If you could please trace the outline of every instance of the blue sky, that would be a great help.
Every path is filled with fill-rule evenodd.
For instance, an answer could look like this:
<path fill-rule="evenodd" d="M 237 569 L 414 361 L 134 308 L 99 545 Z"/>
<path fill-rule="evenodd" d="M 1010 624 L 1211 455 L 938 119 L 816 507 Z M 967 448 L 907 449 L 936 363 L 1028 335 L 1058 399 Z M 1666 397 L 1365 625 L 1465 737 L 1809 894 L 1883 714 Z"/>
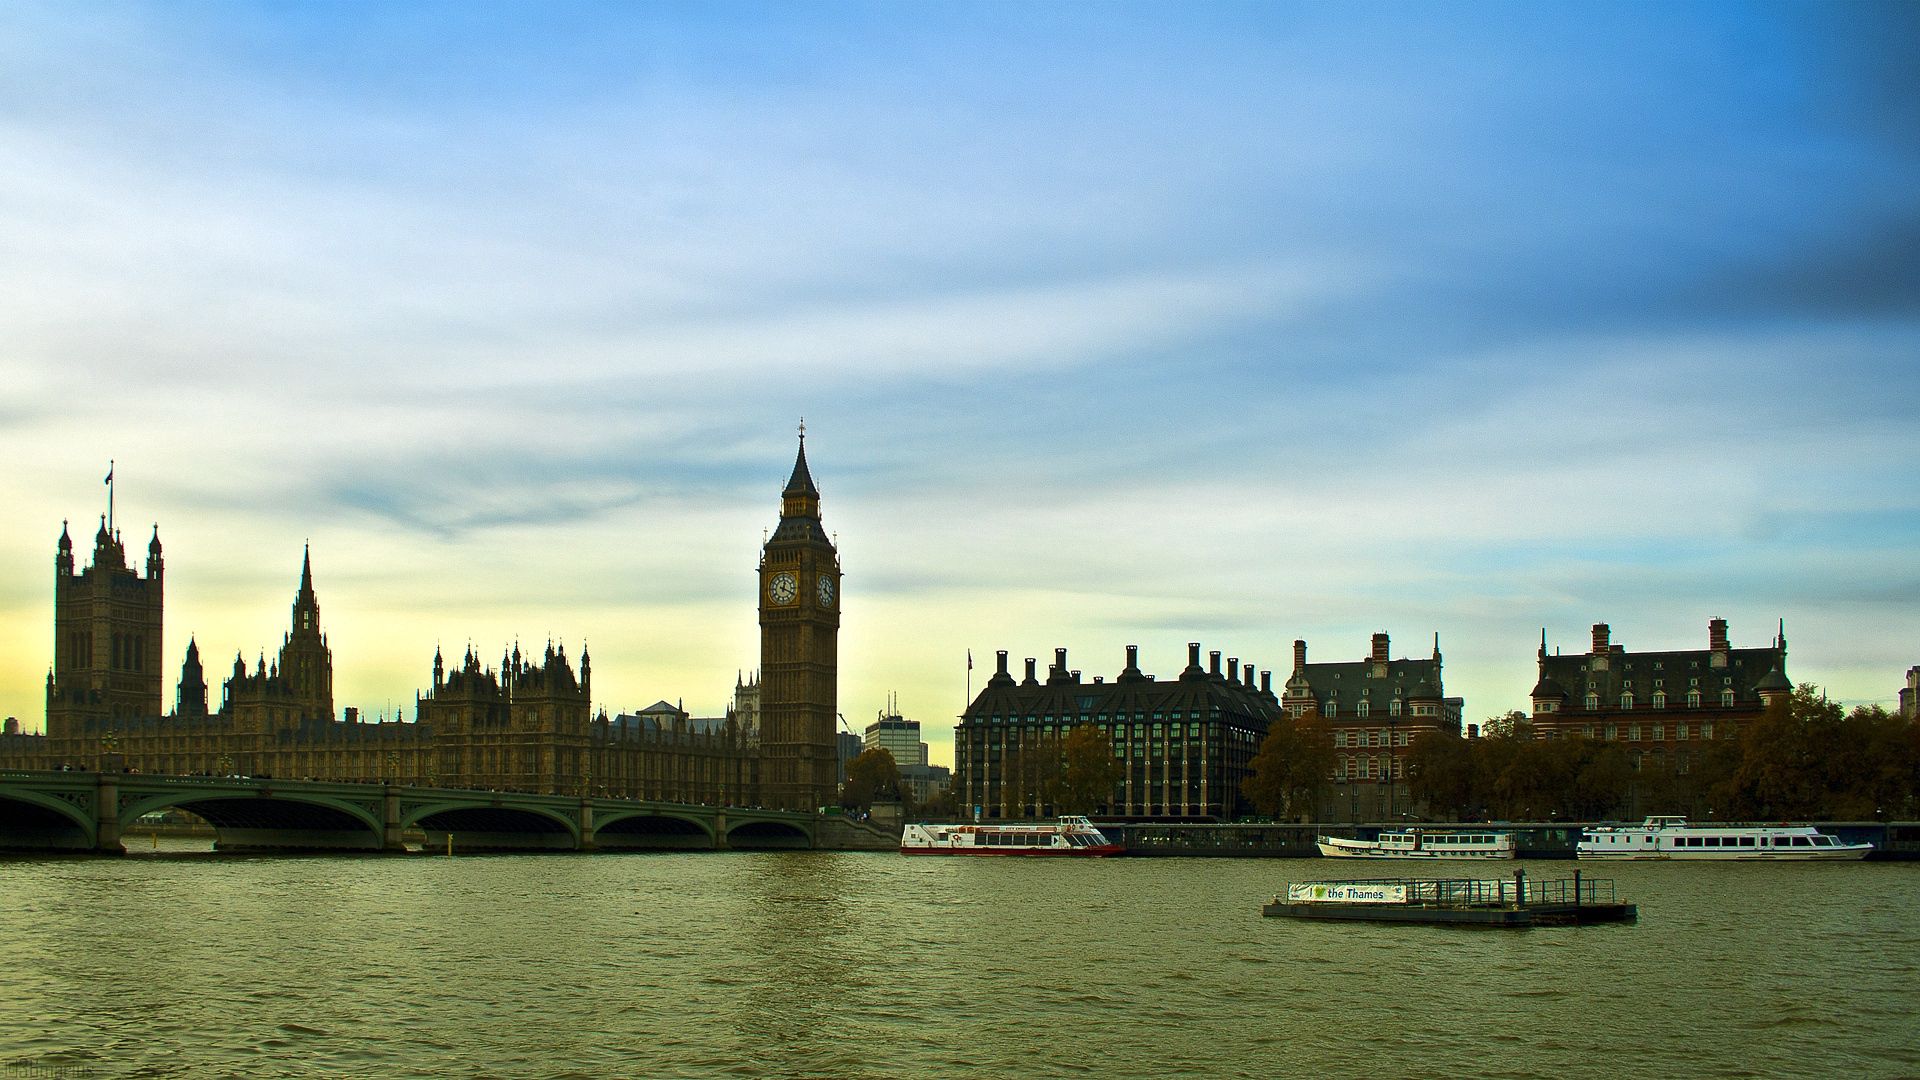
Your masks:
<path fill-rule="evenodd" d="M 1629 648 L 1704 647 L 1708 618 L 1728 617 L 1736 646 L 1763 645 L 1786 618 L 1793 674 L 1850 701 L 1889 700 L 1920 655 L 1920 459 L 1912 434 L 1920 387 L 1920 20 L 1910 5 L 750 4 L 306 5 L 25 4 L 0 9 L 0 493 L 0 711 L 38 726 L 51 641 L 50 555 L 63 518 L 90 534 L 107 458 L 117 460 L 122 529 L 167 543 L 169 663 L 192 634 L 213 657 L 277 646 L 309 539 L 342 703 L 388 713 L 427 681 L 432 652 L 553 639 L 593 646 L 597 696 L 616 712 L 666 698 L 714 714 L 757 653 L 752 568 L 805 416 L 814 472 L 847 569 L 840 708 L 857 728 L 895 691 L 943 760 L 971 649 L 982 670 L 999 647 L 1111 676 L 1135 642 L 1149 671 L 1176 672 L 1188 641 L 1280 669 L 1300 636 L 1317 659 L 1357 659 L 1376 630 L 1419 655 L 1441 634 L 1448 684 L 1473 719 L 1524 706 L 1540 632 L 1574 650 L 1600 620 Z"/>

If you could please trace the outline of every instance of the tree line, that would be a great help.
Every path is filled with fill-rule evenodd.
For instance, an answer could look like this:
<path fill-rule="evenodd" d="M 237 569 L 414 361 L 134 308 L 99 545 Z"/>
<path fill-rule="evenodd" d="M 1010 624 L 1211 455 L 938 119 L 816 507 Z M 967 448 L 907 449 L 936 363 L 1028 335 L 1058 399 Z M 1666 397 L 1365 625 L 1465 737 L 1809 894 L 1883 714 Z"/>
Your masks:
<path fill-rule="evenodd" d="M 1630 812 L 1741 820 L 1815 819 L 1838 820 L 1911 819 L 1920 813 L 1920 725 L 1874 704 L 1846 711 L 1810 683 L 1738 727 L 1734 737 L 1704 741 L 1665 754 L 1639 753 L 1620 743 L 1583 738 L 1536 739 L 1523 713 L 1489 719 L 1487 737 L 1469 740 L 1442 733 L 1424 733 L 1409 746 L 1406 770 L 1410 792 L 1432 817 L 1455 819 L 1595 820 L 1618 817 Z"/>
<path fill-rule="evenodd" d="M 1920 816 L 1920 724 L 1873 704 L 1846 711 L 1811 684 L 1804 684 L 1738 729 L 1735 737 L 1701 741 L 1661 754 L 1639 752 L 1622 743 L 1579 737 L 1538 739 L 1524 713 L 1513 712 L 1487 720 L 1480 739 L 1444 732 L 1423 732 L 1406 749 L 1405 770 L 1407 789 L 1425 817 L 1444 820 L 1606 820 L 1634 813 L 1744 820 L 1912 820 Z M 1050 806 L 1060 814 L 1092 814 L 1109 810 L 1123 769 L 1104 730 L 1090 723 L 1008 754 L 1002 773 L 1006 801 L 1018 813 Z M 1273 721 L 1255 756 L 1241 793 L 1261 815 L 1298 820 L 1316 817 L 1336 761 L 1330 724 L 1311 710 Z M 866 810 L 876 801 L 901 801 L 909 814 L 946 816 L 961 812 L 950 786 L 926 805 L 913 807 L 890 753 L 877 747 L 854 758 L 841 796 L 844 807 Z"/>

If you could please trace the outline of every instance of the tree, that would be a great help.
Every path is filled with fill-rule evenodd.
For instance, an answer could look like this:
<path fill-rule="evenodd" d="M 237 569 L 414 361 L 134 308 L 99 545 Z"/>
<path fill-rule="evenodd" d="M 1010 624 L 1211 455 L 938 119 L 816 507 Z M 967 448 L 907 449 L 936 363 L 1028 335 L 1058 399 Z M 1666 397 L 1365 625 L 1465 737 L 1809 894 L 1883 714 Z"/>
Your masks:
<path fill-rule="evenodd" d="M 1062 766 L 1051 800 L 1059 812 L 1069 814 L 1090 814 L 1108 805 L 1112 801 L 1114 788 L 1122 777 L 1122 765 L 1114 756 L 1111 740 L 1102 729 L 1092 724 L 1083 723 L 1073 728 L 1061 743 Z"/>
<path fill-rule="evenodd" d="M 1481 729 L 1484 736 L 1490 738 L 1507 738 L 1512 737 L 1523 728 L 1530 730 L 1531 724 L 1526 714 L 1516 709 L 1497 716 L 1487 718 L 1482 724 Z"/>
<path fill-rule="evenodd" d="M 890 752 L 882 747 L 875 747 L 864 751 L 849 762 L 846 782 L 842 786 L 840 802 L 844 808 L 856 810 L 869 810 L 875 802 L 902 800 L 902 788 L 898 769 Z"/>
<path fill-rule="evenodd" d="M 1285 716 L 1273 721 L 1252 762 L 1252 773 L 1242 786 L 1242 792 L 1262 814 L 1289 818 L 1310 814 L 1317 808 L 1318 795 L 1334 765 L 1331 729 L 1317 711 L 1310 709 L 1297 717 Z"/>
<path fill-rule="evenodd" d="M 1417 804 L 1424 804 L 1431 816 L 1454 819 L 1470 816 L 1484 803 L 1475 788 L 1474 745 L 1452 732 L 1426 731 L 1415 737 L 1407 751 L 1407 773 L 1410 793 Z"/>
<path fill-rule="evenodd" d="M 1011 746 L 1003 759 L 1002 786 L 1003 813 L 1014 817 L 1041 816 L 1056 797 L 1060 786 L 1062 770 L 1061 740 L 1058 736 L 1036 732 L 1030 735 L 1017 746 Z"/>

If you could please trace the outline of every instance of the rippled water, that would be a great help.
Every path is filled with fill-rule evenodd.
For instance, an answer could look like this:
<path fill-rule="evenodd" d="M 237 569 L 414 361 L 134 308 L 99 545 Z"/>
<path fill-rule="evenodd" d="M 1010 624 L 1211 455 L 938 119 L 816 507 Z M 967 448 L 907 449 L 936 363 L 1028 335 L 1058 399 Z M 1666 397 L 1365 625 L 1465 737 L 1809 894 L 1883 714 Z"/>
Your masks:
<path fill-rule="evenodd" d="M 1261 918 L 1258 907 L 1287 881 L 1338 875 L 1349 867 L 1316 860 L 981 860 L 817 853 L 444 857 L 22 859 L 0 863 L 0 1080 L 10 1075 L 142 1076 L 859 1077 L 1491 1076 L 1724 1077 L 1920 1076 L 1912 1029 L 1920 1009 L 1920 864 L 1622 865 L 1601 868 L 1642 911 L 1638 925 L 1512 931 L 1303 923 Z M 1572 863 L 1527 863 L 1534 879 L 1570 874 Z M 1486 868 L 1454 864 L 1419 872 L 1472 877 Z"/>

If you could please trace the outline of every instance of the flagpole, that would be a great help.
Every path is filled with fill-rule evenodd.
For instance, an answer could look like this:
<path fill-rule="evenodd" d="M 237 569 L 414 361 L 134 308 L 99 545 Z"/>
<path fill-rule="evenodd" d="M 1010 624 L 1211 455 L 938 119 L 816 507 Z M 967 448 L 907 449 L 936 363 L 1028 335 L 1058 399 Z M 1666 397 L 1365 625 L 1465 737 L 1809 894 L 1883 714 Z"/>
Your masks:
<path fill-rule="evenodd" d="M 110 467 L 105 482 L 109 490 L 109 499 L 108 530 L 109 536 L 113 535 L 114 518 L 113 495 L 114 461 L 110 458 Z"/>

